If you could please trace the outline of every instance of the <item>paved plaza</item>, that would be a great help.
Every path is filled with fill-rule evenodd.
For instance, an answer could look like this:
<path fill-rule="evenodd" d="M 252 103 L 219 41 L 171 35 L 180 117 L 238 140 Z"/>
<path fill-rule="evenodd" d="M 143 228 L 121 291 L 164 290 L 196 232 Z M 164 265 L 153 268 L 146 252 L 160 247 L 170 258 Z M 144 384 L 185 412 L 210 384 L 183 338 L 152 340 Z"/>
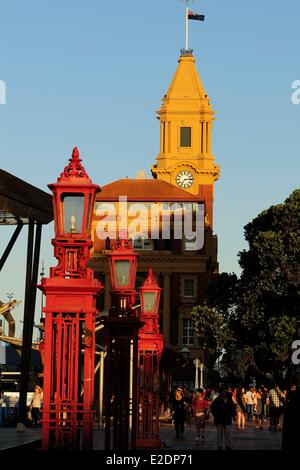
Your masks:
<path fill-rule="evenodd" d="M 245 432 L 238 431 L 235 424 L 231 425 L 232 450 L 277 451 L 281 449 L 281 432 L 268 431 L 268 423 L 265 423 L 265 429 L 261 431 L 256 431 L 254 423 L 249 423 Z M 216 450 L 216 432 L 214 424 L 208 423 L 206 429 L 205 443 L 200 443 L 195 441 L 196 434 L 194 425 L 186 426 L 183 440 L 176 440 L 174 428 L 171 424 L 162 423 L 160 430 L 160 437 L 166 446 L 166 450 Z M 26 445 L 30 446 L 41 438 L 41 428 L 35 429 L 29 428 L 24 432 L 19 432 L 14 428 L 0 428 L 0 450 L 9 449 L 22 446 L 26 449 Z M 104 431 L 95 428 L 94 435 L 94 450 L 104 450 Z"/>
<path fill-rule="evenodd" d="M 235 424 L 231 425 L 232 447 L 233 450 L 254 450 L 277 451 L 281 449 L 281 432 L 268 431 L 268 423 L 265 423 L 265 429 L 261 431 L 256 431 L 254 423 L 249 423 L 244 432 L 238 431 Z M 160 431 L 160 438 L 166 444 L 166 449 L 175 450 L 216 450 L 216 428 L 212 423 L 207 423 L 206 430 L 205 443 L 200 443 L 195 441 L 196 435 L 196 429 L 194 424 L 186 426 L 183 440 L 176 440 L 174 427 L 170 424 L 161 424 Z M 94 445 L 94 449 L 104 449 L 104 435 L 103 431 L 95 430 Z"/>
<path fill-rule="evenodd" d="M 39 427 L 38 429 L 28 428 L 23 432 L 17 431 L 15 427 L 0 427 L 0 451 L 13 449 L 16 448 L 22 448 L 24 445 L 24 449 L 28 446 L 32 447 L 36 446 L 37 441 L 41 439 L 41 430 Z"/>

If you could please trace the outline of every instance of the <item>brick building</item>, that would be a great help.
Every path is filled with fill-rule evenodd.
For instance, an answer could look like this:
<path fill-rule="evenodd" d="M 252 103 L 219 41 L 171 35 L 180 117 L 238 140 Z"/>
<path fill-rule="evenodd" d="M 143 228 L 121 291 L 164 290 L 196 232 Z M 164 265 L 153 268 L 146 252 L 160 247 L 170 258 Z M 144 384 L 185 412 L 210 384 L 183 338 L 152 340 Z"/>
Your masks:
<path fill-rule="evenodd" d="M 215 163 L 211 148 L 212 123 L 214 116 L 210 103 L 195 66 L 195 60 L 190 50 L 183 50 L 179 59 L 179 64 L 158 114 L 160 125 L 160 150 L 155 163 L 151 169 L 153 179 L 121 179 L 101 187 L 101 191 L 97 197 L 93 221 L 94 250 L 90 264 L 105 286 L 105 294 L 103 299 L 99 299 L 101 309 L 108 310 L 110 306 L 110 284 L 106 254 L 114 240 L 127 228 L 129 237 L 139 255 L 137 279 L 137 288 L 141 285 L 150 266 L 156 276 L 163 291 L 160 307 L 161 330 L 165 338 L 166 352 L 166 361 L 172 369 L 172 382 L 191 385 L 194 379 L 193 358 L 199 358 L 204 360 L 201 348 L 193 330 L 190 316 L 191 308 L 201 302 L 206 284 L 214 273 L 218 273 L 217 248 L 217 237 L 213 232 L 213 205 L 214 183 L 219 178 L 220 170 Z M 178 224 L 181 219 L 182 227 L 186 218 L 188 236 L 178 236 Z M 122 225 L 125 211 L 127 215 L 127 226 Z M 189 234 L 196 232 L 194 241 Z M 203 243 L 194 243 L 203 237 Z M 152 231 L 152 222 L 156 229 Z"/>

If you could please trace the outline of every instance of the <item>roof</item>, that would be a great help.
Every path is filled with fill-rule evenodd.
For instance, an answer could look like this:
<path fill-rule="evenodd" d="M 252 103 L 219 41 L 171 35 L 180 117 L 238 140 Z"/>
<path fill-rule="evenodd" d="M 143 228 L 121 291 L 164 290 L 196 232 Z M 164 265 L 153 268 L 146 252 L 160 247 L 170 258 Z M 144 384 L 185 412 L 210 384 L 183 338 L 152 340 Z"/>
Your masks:
<path fill-rule="evenodd" d="M 165 97 L 167 99 L 206 99 L 207 95 L 197 70 L 195 66 L 195 58 L 191 55 L 181 55 L 178 61 L 179 64 L 176 71 Z"/>
<path fill-rule="evenodd" d="M 47 224 L 53 220 L 52 196 L 45 192 L 20 179 L 13 175 L 5 171 L 0 169 L 0 224 L 3 225 L 16 224 L 20 219 L 23 223 L 27 223 L 32 220 L 42 224 Z"/>
<path fill-rule="evenodd" d="M 179 59 L 179 64 L 174 75 L 171 83 L 163 99 L 162 105 L 158 114 L 166 112 L 173 112 L 178 113 L 178 111 L 189 113 L 191 111 L 201 113 L 205 112 L 213 115 L 214 113 L 211 107 L 210 102 L 195 65 L 195 60 L 193 56 L 189 54 L 190 55 L 181 55 Z"/>
<path fill-rule="evenodd" d="M 173 185 L 164 181 L 156 179 L 131 179 L 127 178 L 125 179 L 120 179 L 101 187 L 101 191 L 96 195 L 96 201 L 118 201 L 120 196 L 126 196 L 128 200 L 135 201 L 160 201 L 183 202 L 200 202 L 204 200 L 176 187 Z"/>

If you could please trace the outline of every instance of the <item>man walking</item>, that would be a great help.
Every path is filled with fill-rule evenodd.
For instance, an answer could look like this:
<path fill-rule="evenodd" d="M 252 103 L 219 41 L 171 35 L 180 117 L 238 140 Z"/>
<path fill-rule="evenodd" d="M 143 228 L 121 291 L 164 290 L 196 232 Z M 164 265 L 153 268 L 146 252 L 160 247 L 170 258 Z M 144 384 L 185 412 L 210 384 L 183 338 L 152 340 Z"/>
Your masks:
<path fill-rule="evenodd" d="M 235 407 L 233 403 L 231 394 L 228 391 L 220 390 L 219 395 L 213 402 L 211 406 L 211 410 L 214 418 L 214 422 L 216 426 L 217 430 L 217 446 L 219 450 L 224 450 L 222 449 L 231 450 L 230 427 L 232 423 L 232 419 L 236 413 Z"/>

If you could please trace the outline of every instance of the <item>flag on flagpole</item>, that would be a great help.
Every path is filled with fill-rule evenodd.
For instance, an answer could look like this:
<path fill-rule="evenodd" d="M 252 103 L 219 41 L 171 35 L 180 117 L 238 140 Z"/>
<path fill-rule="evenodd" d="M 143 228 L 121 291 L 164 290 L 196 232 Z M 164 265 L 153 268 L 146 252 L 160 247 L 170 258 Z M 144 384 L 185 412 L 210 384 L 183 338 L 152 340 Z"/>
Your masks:
<path fill-rule="evenodd" d="M 193 20 L 204 21 L 205 19 L 205 15 L 198 14 L 190 10 L 188 10 L 188 18 L 189 20 Z"/>

